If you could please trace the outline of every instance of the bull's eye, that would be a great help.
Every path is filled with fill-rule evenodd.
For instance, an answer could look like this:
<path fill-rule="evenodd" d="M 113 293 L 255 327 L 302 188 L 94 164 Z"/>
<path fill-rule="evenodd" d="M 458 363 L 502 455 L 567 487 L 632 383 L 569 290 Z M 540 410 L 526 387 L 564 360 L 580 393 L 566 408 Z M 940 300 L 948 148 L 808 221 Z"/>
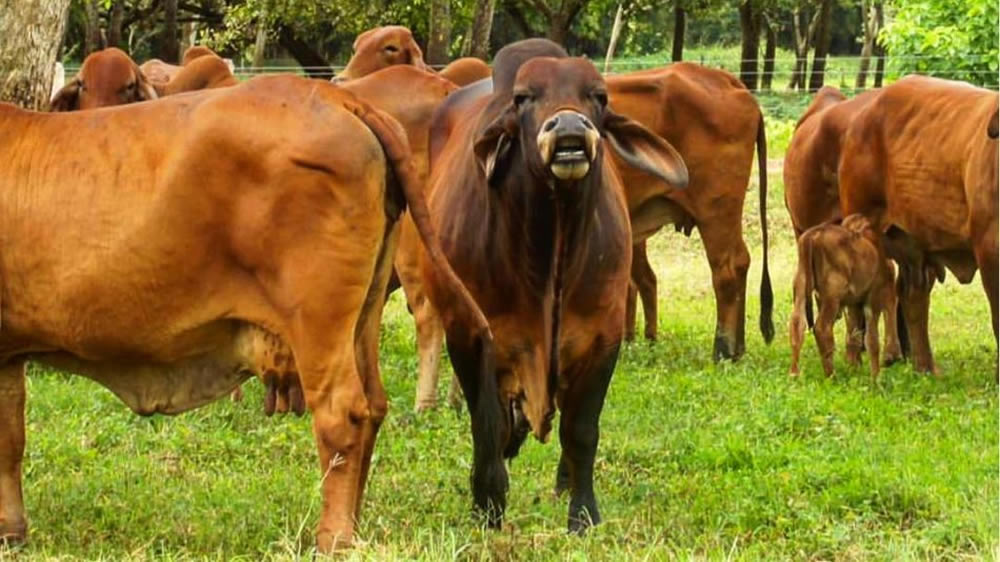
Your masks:
<path fill-rule="evenodd" d="M 386 53 L 393 54 L 397 53 L 399 50 L 399 48 L 393 45 L 388 45 L 383 48 Z"/>
<path fill-rule="evenodd" d="M 521 106 L 530 99 L 530 95 L 525 93 L 516 93 L 513 98 L 513 103 L 514 101 L 515 106 L 519 107 Z"/>
<path fill-rule="evenodd" d="M 593 94 L 594 98 L 601 107 L 606 107 L 608 102 L 608 98 L 607 93 L 602 91 L 598 91 Z"/>

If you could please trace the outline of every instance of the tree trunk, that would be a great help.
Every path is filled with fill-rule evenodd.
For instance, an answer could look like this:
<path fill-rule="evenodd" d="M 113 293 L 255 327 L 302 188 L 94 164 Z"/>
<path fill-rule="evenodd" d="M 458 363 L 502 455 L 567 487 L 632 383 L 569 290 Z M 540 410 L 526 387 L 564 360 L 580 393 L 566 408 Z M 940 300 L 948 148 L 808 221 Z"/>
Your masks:
<path fill-rule="evenodd" d="M 163 4 L 164 14 L 164 25 L 163 36 L 161 41 L 162 49 L 160 57 L 164 62 L 175 64 L 179 62 L 180 58 L 178 36 L 177 14 L 178 0 L 164 0 Z"/>
<path fill-rule="evenodd" d="M 112 0 L 108 29 L 107 40 L 108 47 L 122 47 L 122 31 L 124 15 L 125 0 Z"/>
<path fill-rule="evenodd" d="M 473 19 L 468 36 L 468 48 L 465 53 L 465 56 L 470 56 L 479 58 L 485 60 L 489 60 L 489 41 L 492 28 L 493 17 L 497 0 L 476 0 Z"/>
<path fill-rule="evenodd" d="M 262 7 L 261 12 L 259 15 L 255 32 L 255 41 L 253 55 L 252 66 L 258 69 L 264 65 L 266 53 L 268 26 L 270 10 L 270 2 L 265 2 Z"/>
<path fill-rule="evenodd" d="M 84 0 L 84 25 L 85 31 L 82 58 L 102 48 L 100 18 L 98 0 Z"/>
<path fill-rule="evenodd" d="M 863 43 L 859 63 L 859 70 L 855 84 L 856 88 L 861 89 L 866 87 L 867 79 L 875 36 L 878 31 L 874 6 L 872 4 L 871 0 L 861 0 Z"/>
<path fill-rule="evenodd" d="M 0 101 L 11 102 L 25 108 L 39 110 L 47 107 L 51 94 L 53 74 L 57 53 L 66 25 L 70 0 L 0 0 L 0 91 Z"/>
<path fill-rule="evenodd" d="M 765 14 L 764 17 L 764 26 L 766 37 L 762 79 L 762 90 L 771 90 L 774 73 L 777 37 L 777 26 L 772 23 L 771 18 Z"/>
<path fill-rule="evenodd" d="M 831 25 L 833 0 L 821 0 L 819 20 L 816 30 L 814 51 L 812 71 L 809 82 L 809 92 L 817 92 L 823 85 L 825 76 L 825 68 L 826 58 L 830 45 L 832 32 Z"/>
<path fill-rule="evenodd" d="M 329 79 L 333 77 L 333 70 L 328 61 L 306 42 L 297 37 L 293 29 L 288 26 L 281 26 L 278 35 L 279 43 L 303 68 L 311 78 Z"/>
<path fill-rule="evenodd" d="M 684 9 L 680 4 L 680 0 L 675 0 L 674 11 L 674 28 L 672 46 L 672 61 L 677 62 L 682 60 L 686 22 L 686 14 Z"/>
<path fill-rule="evenodd" d="M 739 73 L 740 79 L 749 90 L 756 91 L 758 76 L 758 54 L 759 48 L 760 14 L 755 8 L 753 0 L 742 0 L 739 9 L 741 32 L 741 57 Z"/>
<path fill-rule="evenodd" d="M 567 0 L 562 2 L 558 11 L 549 10 L 548 15 L 549 26 L 546 37 L 560 45 L 566 46 L 567 39 L 570 35 L 570 31 L 573 23 L 585 3 L 585 0 Z"/>
<path fill-rule="evenodd" d="M 884 47 L 876 42 L 874 49 L 876 56 L 876 67 L 874 79 L 874 87 L 878 88 L 882 87 L 885 65 L 885 51 Z M 878 29 L 884 29 L 884 19 L 883 4 L 882 0 L 875 0 L 876 25 Z"/>
<path fill-rule="evenodd" d="M 427 63 L 433 65 L 441 65 L 449 63 L 449 48 L 451 40 L 451 29 L 450 0 L 430 0 L 429 35 L 425 56 Z"/>

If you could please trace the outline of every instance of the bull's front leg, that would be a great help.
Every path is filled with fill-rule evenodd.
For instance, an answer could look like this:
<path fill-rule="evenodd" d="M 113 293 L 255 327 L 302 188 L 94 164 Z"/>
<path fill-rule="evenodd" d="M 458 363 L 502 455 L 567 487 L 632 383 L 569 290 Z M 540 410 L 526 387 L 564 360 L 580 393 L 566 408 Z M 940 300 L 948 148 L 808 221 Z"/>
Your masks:
<path fill-rule="evenodd" d="M 0 544 L 21 542 L 26 539 L 27 527 L 22 493 L 21 472 L 25 441 L 24 411 L 25 407 L 25 362 L 19 361 L 0 367 L 0 404 L 4 404 L 0 411 Z"/>
<path fill-rule="evenodd" d="M 465 397 L 470 415 L 474 450 L 471 484 L 475 505 L 486 517 L 486 523 L 491 528 L 501 528 L 506 505 L 506 497 L 509 483 L 507 470 L 502 456 L 504 448 L 510 433 L 509 421 L 501 406 L 495 370 L 492 365 L 484 365 L 482 350 L 478 343 L 460 346 L 450 332 L 446 341 L 451 362 Z"/>
<path fill-rule="evenodd" d="M 601 350 L 603 357 L 599 356 L 593 361 L 586 361 L 581 364 L 593 365 L 588 369 L 569 373 L 569 386 L 561 397 L 560 440 L 562 451 L 557 473 L 556 490 L 569 488 L 570 494 L 568 517 L 568 528 L 570 532 L 581 533 L 591 526 L 600 523 L 601 519 L 593 486 L 593 470 L 599 439 L 599 420 L 606 395 L 619 353 L 619 346 L 615 344 L 614 348 Z"/>
<path fill-rule="evenodd" d="M 750 257 L 739 228 L 703 228 L 699 227 L 712 274 L 713 286 L 716 298 L 717 316 L 713 357 L 716 361 L 727 359 L 737 360 L 745 353 L 745 315 L 747 274 L 750 262 Z M 739 225 L 741 220 L 738 213 L 733 221 L 716 221 L 715 225 Z"/>

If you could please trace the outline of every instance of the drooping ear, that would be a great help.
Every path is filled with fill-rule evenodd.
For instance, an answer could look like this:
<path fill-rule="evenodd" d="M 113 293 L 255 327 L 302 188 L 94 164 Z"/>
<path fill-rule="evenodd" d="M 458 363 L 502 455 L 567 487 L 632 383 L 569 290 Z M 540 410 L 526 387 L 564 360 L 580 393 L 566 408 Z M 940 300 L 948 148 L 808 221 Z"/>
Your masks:
<path fill-rule="evenodd" d="M 497 166 L 508 154 L 512 142 L 511 135 L 508 131 L 509 124 L 511 117 L 511 110 L 508 109 L 502 113 L 479 133 L 474 141 L 473 150 L 477 161 L 483 170 L 488 183 L 492 185 L 497 170 Z"/>
<path fill-rule="evenodd" d="M 152 84 L 137 65 L 133 64 L 133 71 L 136 77 L 136 95 L 137 99 L 133 101 L 141 101 L 154 100 L 159 97 L 157 91 Z"/>
<path fill-rule="evenodd" d="M 604 121 L 604 130 L 611 146 L 624 162 L 633 167 L 657 177 L 668 183 L 674 188 L 683 189 L 687 187 L 689 177 L 687 168 L 681 156 L 669 143 L 640 124 L 607 108 Z"/>
<path fill-rule="evenodd" d="M 424 71 L 431 71 L 430 67 L 424 62 L 422 51 L 415 41 L 411 37 L 406 47 L 407 59 L 408 63 Z"/>
<path fill-rule="evenodd" d="M 62 88 L 55 95 L 50 101 L 49 110 L 53 112 L 72 111 L 79 109 L 79 93 L 81 82 L 79 75 L 77 75 Z"/>

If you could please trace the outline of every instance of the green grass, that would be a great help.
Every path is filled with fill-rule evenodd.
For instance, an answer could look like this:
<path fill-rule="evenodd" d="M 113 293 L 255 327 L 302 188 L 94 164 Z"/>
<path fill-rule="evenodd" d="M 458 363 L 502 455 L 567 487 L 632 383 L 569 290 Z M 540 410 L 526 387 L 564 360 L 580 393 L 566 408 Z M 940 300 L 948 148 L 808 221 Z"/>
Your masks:
<path fill-rule="evenodd" d="M 566 502 L 551 495 L 559 444 L 528 442 L 513 462 L 508 523 L 502 532 L 484 532 L 471 515 L 468 483 L 471 443 L 466 418 L 444 408 L 416 418 L 411 412 L 416 365 L 412 323 L 398 294 L 390 302 L 382 338 L 382 372 L 392 404 L 377 447 L 360 532 L 362 540 L 350 559 L 575 560 L 996 560 L 998 540 L 998 413 L 996 353 L 981 285 L 959 286 L 952 278 L 933 292 L 932 339 L 943 376 L 938 379 L 916 374 L 905 364 L 888 368 L 874 385 L 864 370 L 851 370 L 843 363 L 843 330 L 838 326 L 837 378 L 823 379 L 813 341 L 806 340 L 802 380 L 789 380 L 786 324 L 790 305 L 794 245 L 781 197 L 780 174 L 773 172 L 769 206 L 778 338 L 766 347 L 755 329 L 760 258 L 755 186 L 748 194 L 744 225 L 754 261 L 749 278 L 747 358 L 715 366 L 710 359 L 715 309 L 708 269 L 697 235 L 660 234 L 651 241 L 651 255 L 660 280 L 661 340 L 624 347 L 603 415 L 596 485 L 605 523 L 582 539 L 565 535 Z M 175 418 L 136 418 L 107 391 L 86 380 L 34 369 L 30 377 L 25 487 L 32 541 L 20 551 L 0 553 L 1 560 L 284 560 L 311 557 L 312 533 L 319 510 L 319 472 L 308 418 L 265 418 L 261 413 L 262 388 L 248 383 L 245 403 L 220 402 Z"/>

